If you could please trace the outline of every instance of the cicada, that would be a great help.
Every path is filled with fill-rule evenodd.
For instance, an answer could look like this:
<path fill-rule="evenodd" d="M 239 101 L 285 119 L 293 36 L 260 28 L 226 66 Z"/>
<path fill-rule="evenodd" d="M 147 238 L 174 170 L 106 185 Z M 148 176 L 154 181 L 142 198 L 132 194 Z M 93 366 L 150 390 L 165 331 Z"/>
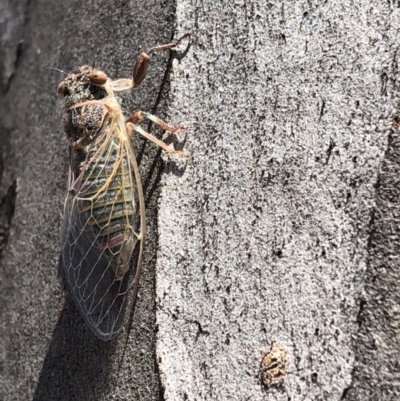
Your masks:
<path fill-rule="evenodd" d="M 65 107 L 64 126 L 70 149 L 70 159 L 67 194 L 64 207 L 64 214 L 61 232 L 61 253 L 64 275 L 71 294 L 88 326 L 96 336 L 105 341 L 110 340 L 118 335 L 134 306 L 138 289 L 145 237 L 145 223 L 144 200 L 140 177 L 132 143 L 132 135 L 135 131 L 153 141 L 169 153 L 185 155 L 182 151 L 174 150 L 142 129 L 137 123 L 144 118 L 149 119 L 171 133 L 184 128 L 170 126 L 155 116 L 138 111 L 126 122 L 115 94 L 138 86 L 146 76 L 151 52 L 175 48 L 189 33 L 173 43 L 156 47 L 141 55 L 135 66 L 132 79 L 111 80 L 104 72 L 89 66 L 83 66 L 67 76 L 58 86 L 58 93 L 63 98 Z"/>

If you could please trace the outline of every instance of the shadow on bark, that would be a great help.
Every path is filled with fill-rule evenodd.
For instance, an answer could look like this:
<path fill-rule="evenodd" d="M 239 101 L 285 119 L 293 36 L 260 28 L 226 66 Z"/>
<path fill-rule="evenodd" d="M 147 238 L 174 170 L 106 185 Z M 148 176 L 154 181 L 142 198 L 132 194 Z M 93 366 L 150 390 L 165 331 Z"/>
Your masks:
<path fill-rule="evenodd" d="M 363 298 L 360 302 L 357 320 L 359 327 L 355 349 L 357 364 L 353 372 L 353 382 L 343 393 L 341 400 L 397 400 L 396 383 L 392 383 L 388 375 L 383 381 L 381 375 L 377 374 L 382 368 L 382 360 L 386 361 L 385 366 L 388 371 L 396 371 L 399 361 L 399 355 L 390 351 L 399 348 L 399 342 L 397 332 L 400 322 L 398 316 L 393 314 L 393 307 L 397 308 L 400 297 L 400 293 L 397 284 L 399 280 L 398 257 L 400 253 L 400 230 L 397 218 L 400 214 L 400 132 L 393 129 L 389 136 L 386 152 L 381 164 L 376 189 L 376 205 L 370 222 L 369 261 Z M 382 355 L 378 359 L 377 354 Z"/>
<path fill-rule="evenodd" d="M 67 297 L 65 308 L 59 321 L 54 330 L 52 339 L 41 371 L 33 400 L 40 401 L 53 399 L 61 401 L 82 400 L 98 400 L 100 394 L 106 394 L 109 387 L 109 379 L 108 372 L 115 356 L 116 342 L 104 342 L 96 338 L 86 326 L 77 308 L 71 299 Z"/>

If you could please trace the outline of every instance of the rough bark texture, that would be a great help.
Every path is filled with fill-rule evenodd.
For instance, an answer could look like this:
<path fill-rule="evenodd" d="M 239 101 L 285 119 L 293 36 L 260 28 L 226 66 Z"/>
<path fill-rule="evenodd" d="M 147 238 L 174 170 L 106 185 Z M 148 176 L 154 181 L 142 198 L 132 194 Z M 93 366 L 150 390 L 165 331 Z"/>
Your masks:
<path fill-rule="evenodd" d="M 0 207 L 1 297 L 1 399 L 12 400 L 276 400 L 301 400 L 394 401 L 400 399 L 400 289 L 400 157 L 398 55 L 400 15 L 400 3 L 392 1 L 302 1 L 286 2 L 206 1 L 148 2 L 124 1 L 62 2 L 25 0 L 2 2 L 1 65 L 3 88 L 0 141 L 3 202 Z M 144 85 L 123 100 L 127 113 L 137 109 L 150 110 L 176 124 L 181 122 L 188 126 L 186 146 L 191 155 L 187 164 L 166 157 L 162 176 L 158 151 L 137 141 L 148 207 L 148 239 L 139 298 L 127 347 L 123 336 L 115 343 L 103 344 L 89 333 L 74 306 L 69 304 L 59 320 L 58 311 L 62 291 L 57 277 L 59 248 L 58 237 L 64 192 L 68 157 L 55 90 L 61 76 L 45 67 L 57 67 L 68 71 L 80 64 L 93 62 L 114 77 L 128 77 L 139 52 L 154 44 L 168 42 L 176 32 L 194 31 L 195 42 L 185 58 L 168 73 L 168 54 L 156 56 Z M 259 365 L 274 340 L 288 351 L 291 371 L 280 386 L 265 387 L 260 381 Z M 156 184 L 161 174 L 162 192 Z"/>

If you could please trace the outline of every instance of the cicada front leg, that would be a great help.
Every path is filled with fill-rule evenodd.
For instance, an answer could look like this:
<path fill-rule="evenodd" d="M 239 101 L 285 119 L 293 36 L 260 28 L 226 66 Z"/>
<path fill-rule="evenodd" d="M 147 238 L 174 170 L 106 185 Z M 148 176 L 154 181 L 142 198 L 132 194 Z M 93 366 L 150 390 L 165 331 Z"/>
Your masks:
<path fill-rule="evenodd" d="M 174 42 L 167 44 L 154 47 L 150 49 L 146 52 L 143 52 L 140 56 L 135 66 L 133 76 L 133 82 L 135 87 L 139 85 L 144 79 L 147 74 L 148 69 L 150 60 L 150 54 L 156 52 L 164 51 L 167 50 L 172 49 L 178 46 L 185 38 L 190 37 L 191 33 L 187 33 Z M 189 50 L 190 42 L 188 48 L 184 51 L 184 55 Z"/>
<path fill-rule="evenodd" d="M 182 40 L 191 35 L 189 32 L 180 38 L 176 41 L 172 43 L 155 47 L 150 49 L 146 52 L 142 53 L 139 58 L 135 65 L 133 75 L 133 79 L 119 79 L 111 82 L 111 87 L 114 92 L 121 92 L 126 90 L 131 89 L 140 85 L 146 76 L 149 67 L 150 59 L 150 54 L 154 52 L 167 50 L 172 49 L 180 44 Z M 179 57 L 175 57 L 181 60 L 190 48 L 190 42 L 188 46 L 185 50 Z M 60 90 L 62 90 L 62 86 Z"/>
<path fill-rule="evenodd" d="M 147 132 L 136 124 L 144 118 L 146 118 L 158 125 L 167 132 L 174 133 L 185 129 L 185 127 L 181 126 L 174 127 L 168 124 L 159 118 L 151 114 L 142 111 L 138 111 L 131 116 L 126 125 L 127 132 L 130 134 L 134 131 L 140 134 L 153 142 L 169 153 L 178 154 L 182 156 L 188 156 L 188 154 L 184 152 L 172 149 L 163 142 Z M 126 80 L 114 81 L 113 85 L 113 89 L 117 91 L 126 89 L 131 85 L 130 82 L 132 82 L 132 86 L 136 87 L 143 81 L 147 73 L 149 65 L 151 53 L 172 49 L 179 45 L 185 38 L 190 37 L 191 33 L 187 33 L 174 42 L 167 44 L 154 47 L 141 54 L 135 66 L 133 76 L 133 80 Z M 190 43 L 189 45 L 185 52 L 189 49 Z"/>

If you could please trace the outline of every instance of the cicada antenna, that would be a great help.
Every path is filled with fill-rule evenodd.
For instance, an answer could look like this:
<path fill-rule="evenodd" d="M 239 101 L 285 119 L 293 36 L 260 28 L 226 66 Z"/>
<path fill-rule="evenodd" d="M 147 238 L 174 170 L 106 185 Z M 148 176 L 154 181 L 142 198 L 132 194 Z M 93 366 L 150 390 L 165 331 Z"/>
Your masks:
<path fill-rule="evenodd" d="M 62 73 L 67 76 L 68 74 L 62 70 L 57 68 L 52 67 L 48 67 L 45 69 L 49 69 L 61 72 Z"/>

